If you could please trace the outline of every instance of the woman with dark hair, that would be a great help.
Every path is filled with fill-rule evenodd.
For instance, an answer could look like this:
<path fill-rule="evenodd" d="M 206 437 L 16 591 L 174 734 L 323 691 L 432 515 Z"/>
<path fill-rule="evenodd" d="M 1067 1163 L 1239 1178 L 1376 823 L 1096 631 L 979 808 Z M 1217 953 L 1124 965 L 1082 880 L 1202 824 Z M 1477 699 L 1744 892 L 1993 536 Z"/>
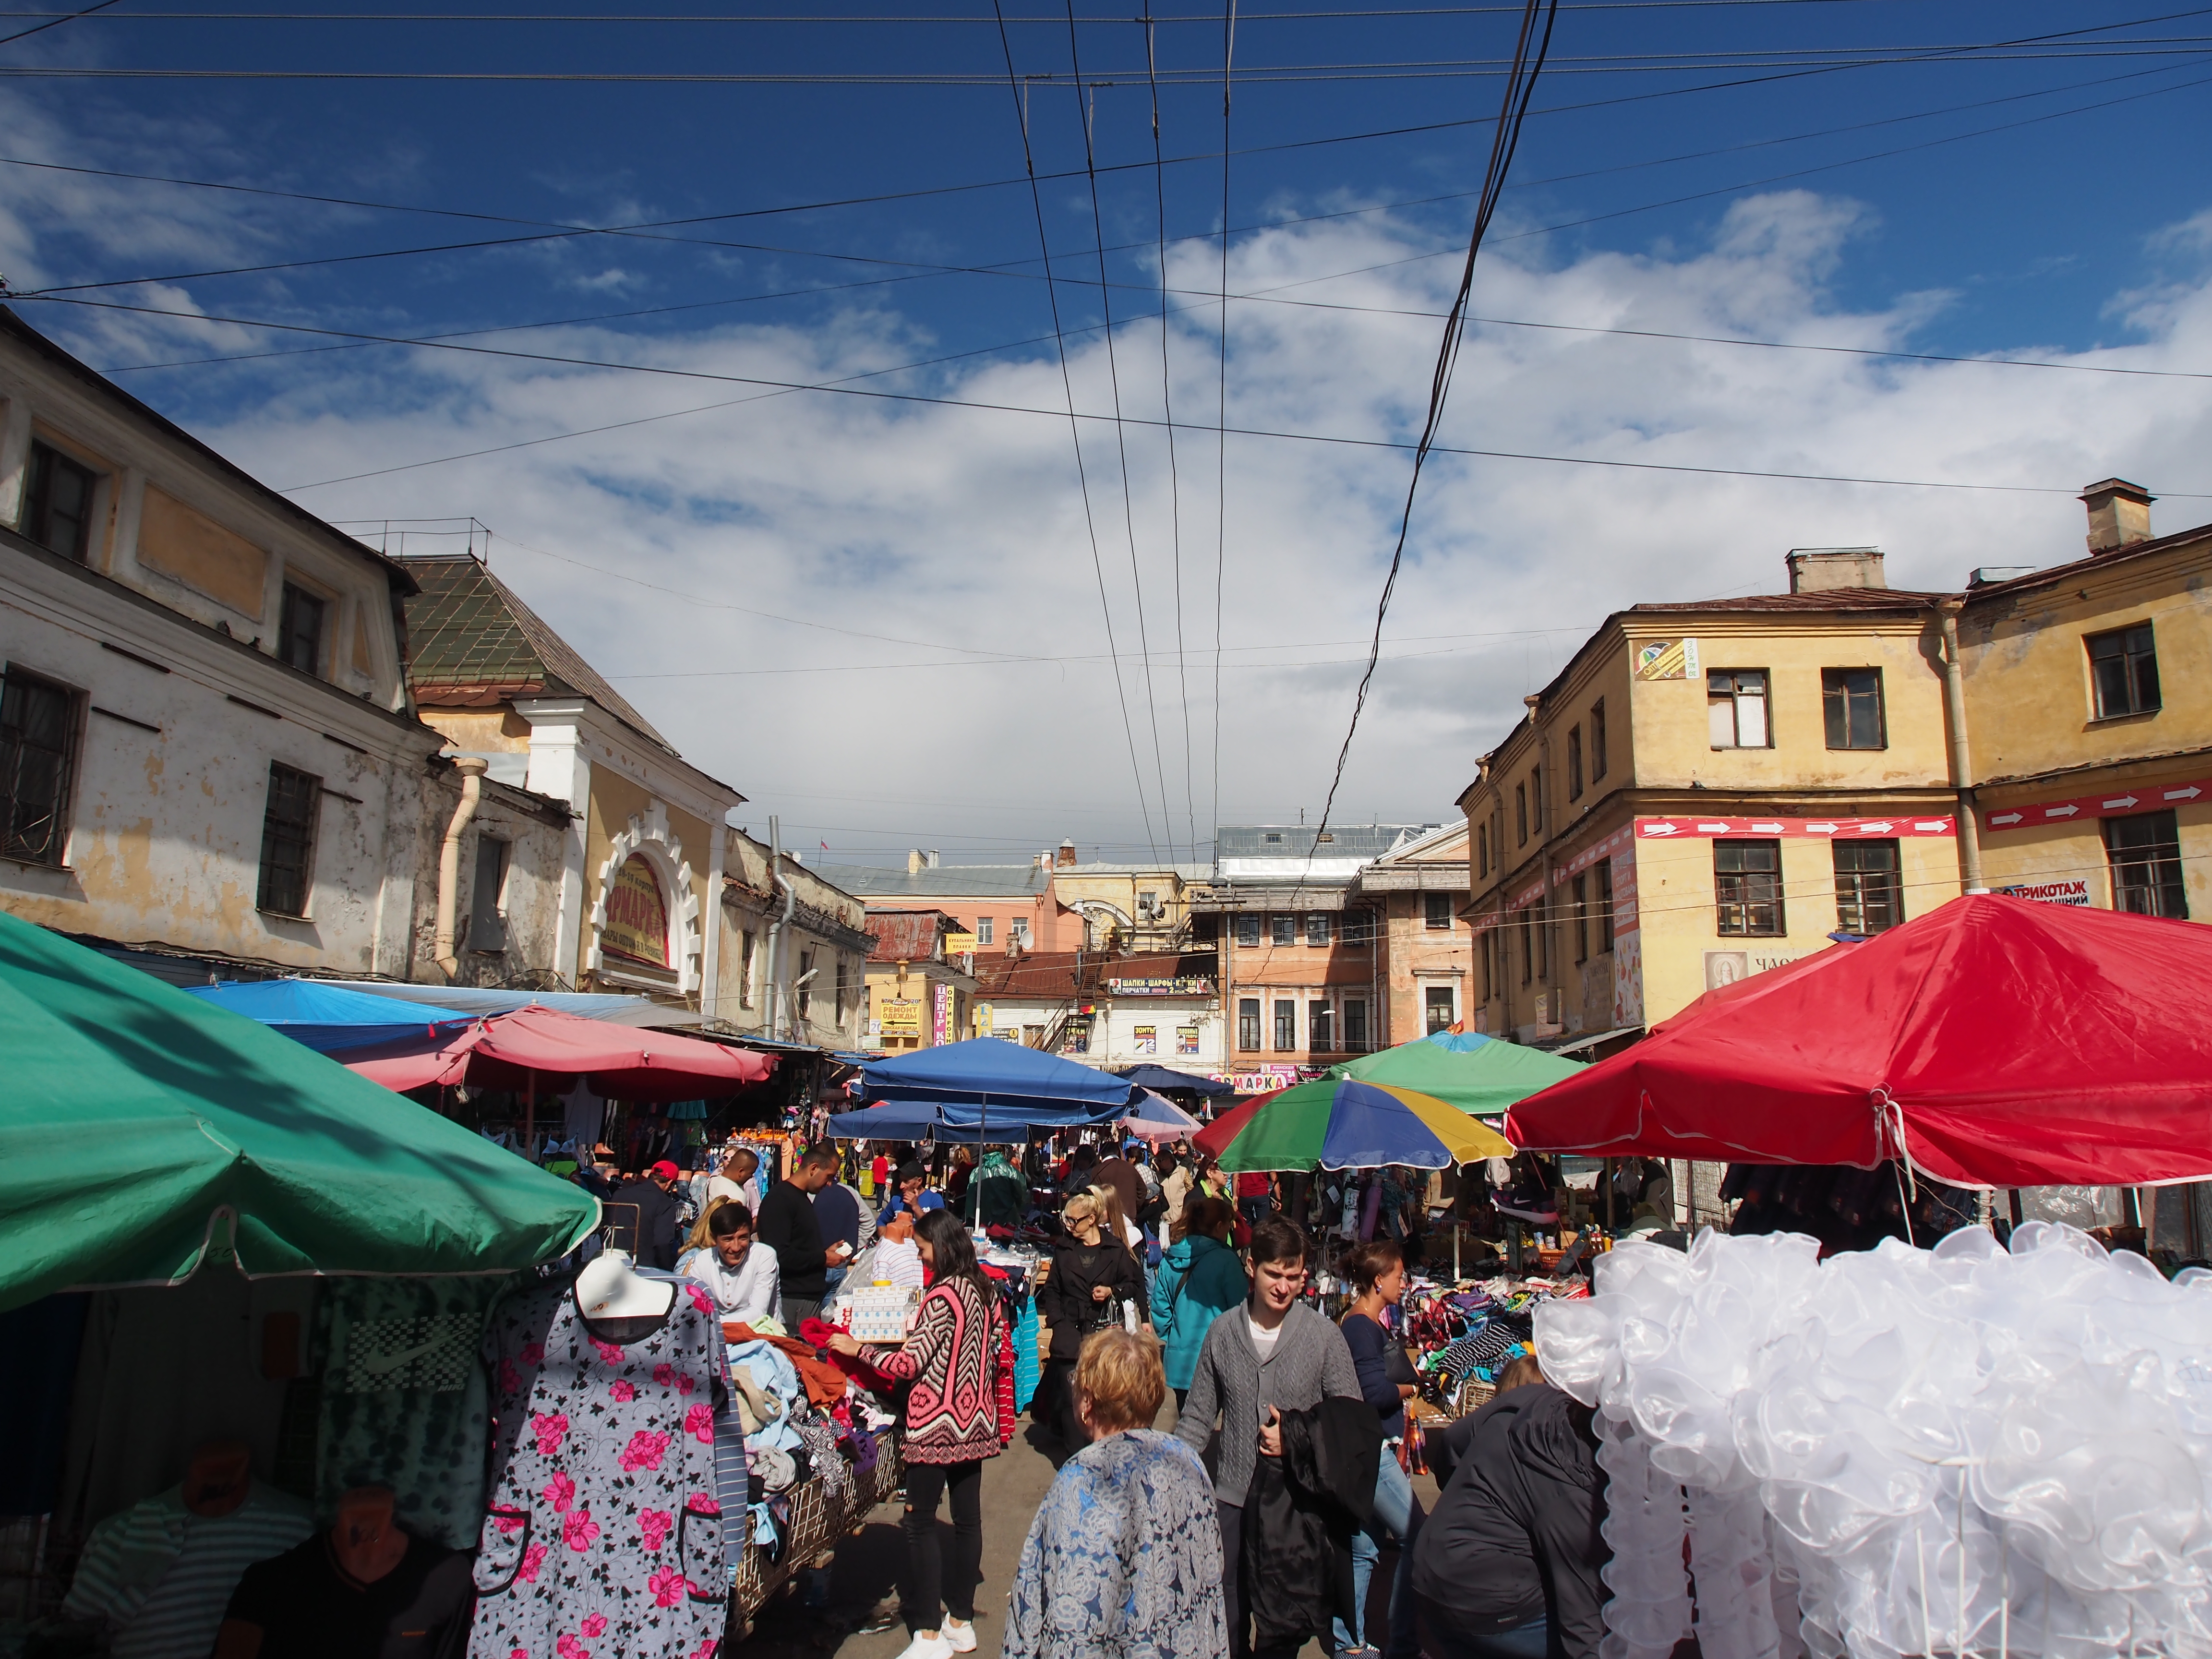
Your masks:
<path fill-rule="evenodd" d="M 1413 1383 L 1393 1382 L 1388 1371 L 1391 1340 L 1386 1310 L 1399 1305 L 1405 1290 L 1406 1272 L 1401 1248 L 1393 1242 L 1380 1240 L 1356 1246 L 1342 1264 L 1357 1295 L 1340 1323 L 1364 1397 L 1383 1419 L 1384 1449 L 1379 1462 L 1370 1522 L 1352 1539 L 1353 1610 L 1358 1622 L 1349 1632 L 1339 1620 L 1335 1632 L 1336 1649 L 1342 1659 L 1373 1659 L 1377 1650 L 1365 1642 L 1364 1627 L 1368 1589 L 1384 1537 L 1395 1537 L 1401 1551 L 1389 1603 L 1389 1659 L 1413 1659 L 1419 1652 L 1411 1581 L 1414 1544 L 1425 1516 L 1393 1446 L 1406 1434 L 1405 1402 L 1419 1391 Z"/>
<path fill-rule="evenodd" d="M 975 1650 L 974 1599 L 981 1572 L 981 1462 L 1003 1451 L 1015 1423 L 1011 1334 L 1000 1297 L 977 1261 L 968 1228 L 947 1210 L 924 1213 L 916 1226 L 915 1243 L 933 1277 L 902 1348 L 864 1346 L 843 1332 L 832 1335 L 830 1346 L 838 1353 L 865 1358 L 881 1375 L 908 1385 L 902 1413 L 908 1499 L 904 1515 L 908 1568 L 903 1607 L 913 1638 L 900 1659 L 941 1659 Z M 938 1502 L 948 1495 L 955 1535 L 951 1571 L 945 1571 L 937 1525 Z"/>

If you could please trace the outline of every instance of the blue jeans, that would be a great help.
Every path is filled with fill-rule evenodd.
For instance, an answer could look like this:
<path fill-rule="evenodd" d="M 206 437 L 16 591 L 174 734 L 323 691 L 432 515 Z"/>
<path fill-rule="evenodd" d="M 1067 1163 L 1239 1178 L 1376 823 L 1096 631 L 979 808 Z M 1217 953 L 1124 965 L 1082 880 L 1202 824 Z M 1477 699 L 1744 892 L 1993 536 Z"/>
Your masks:
<path fill-rule="evenodd" d="M 1364 1623 L 1368 1593 L 1384 1536 L 1396 1539 L 1400 1552 L 1389 1601 L 1389 1659 L 1415 1659 L 1419 1652 L 1411 1585 L 1413 1546 L 1424 1518 L 1407 1477 L 1390 1446 L 1382 1448 L 1370 1526 L 1352 1535 L 1352 1559 L 1355 1626 L 1348 1632 L 1342 1620 L 1333 1620 L 1334 1646 L 1339 1650 L 1365 1645 Z"/>
<path fill-rule="evenodd" d="M 1431 1615 L 1425 1602 L 1424 1622 L 1430 1649 L 1441 1659 L 1546 1659 L 1548 1645 L 1548 1620 L 1540 1617 L 1522 1626 L 1491 1634 L 1466 1634 L 1455 1628 L 1449 1620 Z"/>

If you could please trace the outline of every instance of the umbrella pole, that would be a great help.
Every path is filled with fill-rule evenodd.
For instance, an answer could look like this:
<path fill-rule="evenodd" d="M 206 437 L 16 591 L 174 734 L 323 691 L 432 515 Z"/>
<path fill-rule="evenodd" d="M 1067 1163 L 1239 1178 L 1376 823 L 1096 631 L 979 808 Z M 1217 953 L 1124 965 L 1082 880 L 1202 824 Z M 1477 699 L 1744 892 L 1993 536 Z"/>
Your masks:
<path fill-rule="evenodd" d="M 527 1073 L 526 1104 L 525 1155 L 533 1163 L 538 1162 L 535 1149 L 535 1114 L 536 1074 L 533 1069 Z"/>
<path fill-rule="evenodd" d="M 1463 1224 L 1455 1214 L 1454 1220 L 1453 1235 L 1454 1254 L 1454 1285 L 1457 1285 L 1462 1279 L 1462 1243 L 1463 1232 Z"/>
<path fill-rule="evenodd" d="M 1614 1170 L 1613 1160 L 1608 1158 L 1604 1160 L 1601 1176 L 1605 1190 L 1604 1219 L 1607 1233 L 1611 1236 L 1615 1230 L 1613 1174 Z"/>

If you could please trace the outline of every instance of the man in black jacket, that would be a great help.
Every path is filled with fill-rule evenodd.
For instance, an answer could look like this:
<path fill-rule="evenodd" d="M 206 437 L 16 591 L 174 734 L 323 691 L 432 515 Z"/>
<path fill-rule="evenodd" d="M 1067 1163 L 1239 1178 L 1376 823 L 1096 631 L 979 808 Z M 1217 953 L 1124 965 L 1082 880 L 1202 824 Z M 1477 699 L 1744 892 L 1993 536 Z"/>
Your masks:
<path fill-rule="evenodd" d="M 617 1248 L 630 1245 L 633 1259 L 639 1266 L 672 1272 L 679 1249 L 680 1207 L 674 1191 L 680 1173 L 672 1161 L 657 1162 L 647 1173 L 623 1185 L 606 1200 L 613 1212 L 609 1218 L 619 1229 L 615 1237 Z M 635 1236 L 627 1238 L 629 1215 L 628 1206 L 635 1206 L 637 1218 Z"/>
<path fill-rule="evenodd" d="M 755 1241 L 774 1249 L 781 1277 L 782 1322 L 787 1333 L 796 1336 L 800 1321 L 817 1316 L 826 1291 L 827 1268 L 844 1263 L 851 1253 L 842 1242 L 825 1251 L 811 1200 L 832 1178 L 839 1159 L 835 1149 L 818 1146 L 802 1156 L 791 1178 L 777 1182 L 763 1198 L 755 1224 Z"/>
<path fill-rule="evenodd" d="M 1598 1575 L 1610 1554 L 1600 1531 L 1605 1515 L 1604 1474 L 1597 1466 L 1589 1411 L 1548 1384 L 1532 1384 L 1506 1391 L 1449 1432 L 1458 1459 L 1417 1544 L 1413 1579 L 1431 1650 L 1451 1659 L 1597 1659 L 1607 1592 Z"/>

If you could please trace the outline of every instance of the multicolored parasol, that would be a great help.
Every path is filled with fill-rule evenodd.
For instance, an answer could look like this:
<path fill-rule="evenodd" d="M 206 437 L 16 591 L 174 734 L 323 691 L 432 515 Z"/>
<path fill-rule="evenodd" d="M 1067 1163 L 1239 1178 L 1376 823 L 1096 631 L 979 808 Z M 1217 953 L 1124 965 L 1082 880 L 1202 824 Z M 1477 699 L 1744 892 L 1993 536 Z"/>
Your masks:
<path fill-rule="evenodd" d="M 1332 1066 L 1327 1075 L 1419 1091 L 1466 1112 L 1490 1115 L 1501 1115 L 1523 1099 L 1587 1070 L 1583 1064 L 1528 1047 L 1475 1033 L 1444 1030 Z"/>
<path fill-rule="evenodd" d="M 1516 1150 L 1504 1137 L 1458 1108 L 1439 1098 L 1408 1089 L 1346 1079 L 1323 1078 L 1262 1097 L 1223 1115 L 1193 1139 L 1197 1150 L 1218 1158 L 1223 1170 L 1234 1172 L 1376 1168 L 1393 1164 L 1435 1170 L 1491 1157 L 1510 1157 Z"/>

